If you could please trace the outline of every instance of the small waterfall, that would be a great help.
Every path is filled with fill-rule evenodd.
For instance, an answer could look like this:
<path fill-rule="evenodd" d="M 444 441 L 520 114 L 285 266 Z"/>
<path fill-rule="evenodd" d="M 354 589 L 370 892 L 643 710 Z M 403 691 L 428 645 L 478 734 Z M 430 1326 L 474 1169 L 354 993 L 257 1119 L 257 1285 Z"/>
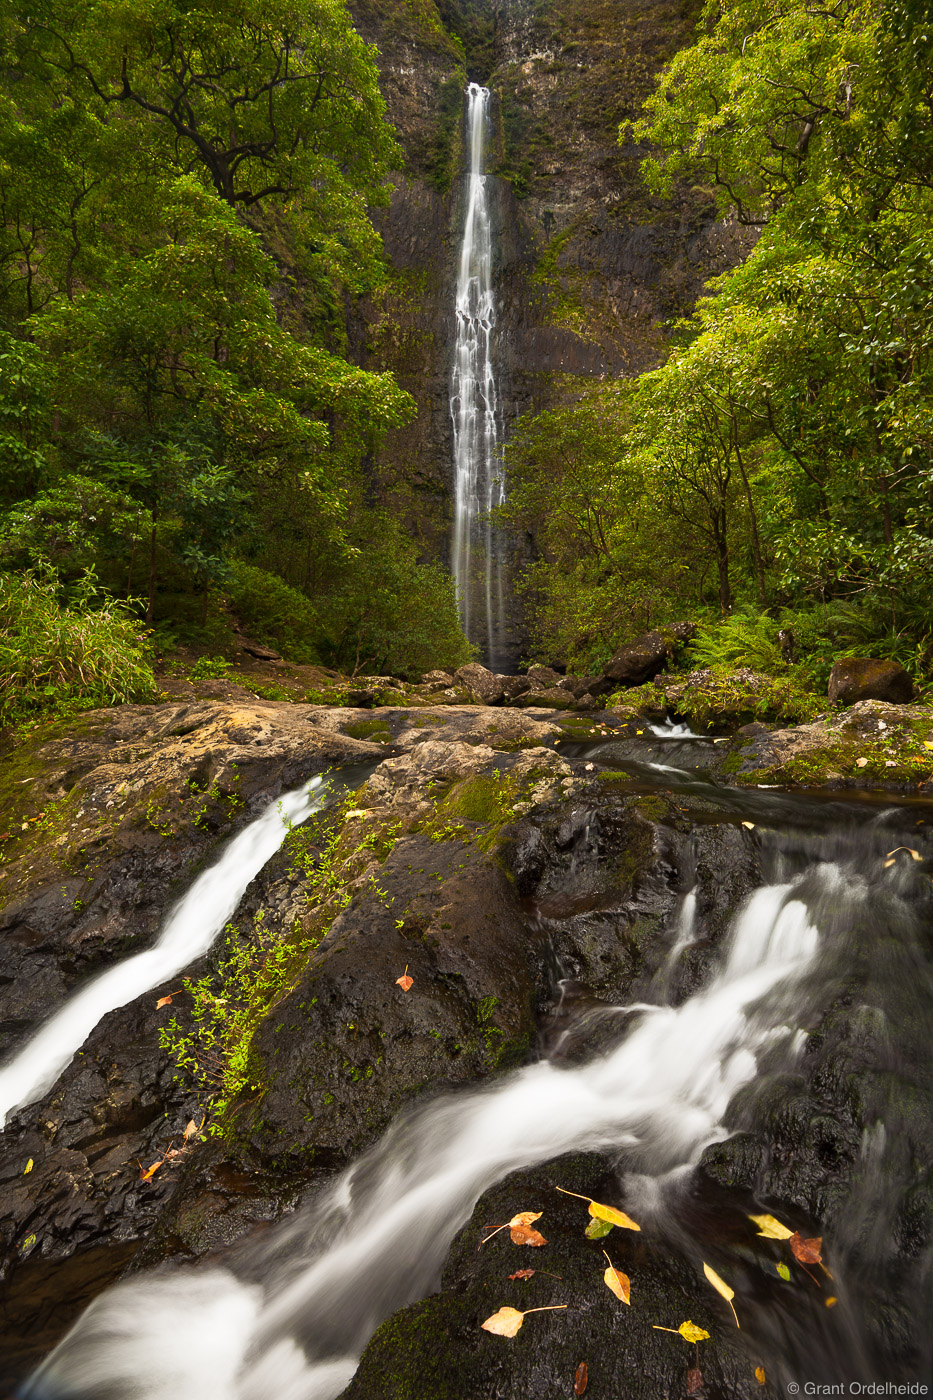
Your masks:
<path fill-rule="evenodd" d="M 323 779 L 319 777 L 273 802 L 260 816 L 230 842 L 219 861 L 199 877 L 169 915 L 153 947 L 123 960 L 89 982 L 52 1016 L 0 1072 L 0 1128 L 11 1111 L 35 1101 L 51 1088 L 103 1016 L 159 985 L 207 952 L 233 913 L 249 883 L 281 846 L 290 825 L 302 821 L 324 803 Z"/>
<path fill-rule="evenodd" d="M 492 236 L 486 177 L 483 171 L 490 91 L 471 82 L 467 95 L 467 126 L 469 154 L 469 181 L 456 291 L 456 335 L 450 404 L 453 429 L 455 481 L 455 517 L 452 550 L 452 568 L 458 592 L 462 627 L 469 639 L 481 647 L 486 662 L 494 671 L 500 663 L 503 625 L 503 540 L 490 521 L 490 512 L 504 501 L 504 480 L 498 453 L 497 396 L 492 354 L 495 308 L 492 284 Z"/>

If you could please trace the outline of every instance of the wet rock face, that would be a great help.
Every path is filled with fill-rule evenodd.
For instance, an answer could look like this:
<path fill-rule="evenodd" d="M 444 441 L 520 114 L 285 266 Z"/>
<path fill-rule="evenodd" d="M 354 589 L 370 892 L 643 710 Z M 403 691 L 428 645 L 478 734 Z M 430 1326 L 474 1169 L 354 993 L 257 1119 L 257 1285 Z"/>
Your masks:
<path fill-rule="evenodd" d="M 889 661 L 865 658 L 844 658 L 834 663 L 829 679 L 828 696 L 830 702 L 851 705 L 864 700 L 878 700 L 897 704 L 908 703 L 912 700 L 914 692 L 913 684 L 909 675 L 899 664 Z"/>

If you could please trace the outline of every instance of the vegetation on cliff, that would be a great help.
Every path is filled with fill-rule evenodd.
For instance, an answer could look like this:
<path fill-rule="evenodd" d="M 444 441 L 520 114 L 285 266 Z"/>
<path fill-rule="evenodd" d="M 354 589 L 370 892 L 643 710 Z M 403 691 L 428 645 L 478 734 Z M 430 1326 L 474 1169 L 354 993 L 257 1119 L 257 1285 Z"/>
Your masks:
<path fill-rule="evenodd" d="M 845 649 L 882 651 L 926 673 L 933 658 L 927 606 L 933 561 L 929 482 L 933 306 L 931 38 L 925 9 L 909 0 L 858 0 L 830 11 L 744 1 L 705 9 L 695 42 L 667 67 L 641 121 L 623 126 L 622 141 L 648 143 L 643 170 L 653 192 L 665 193 L 675 178 L 689 178 L 713 190 L 724 215 L 760 229 L 757 245 L 742 265 L 713 283 L 691 318 L 675 324 L 667 362 L 634 381 L 602 384 L 571 408 L 524 424 L 511 454 L 512 495 L 508 513 L 515 528 L 535 530 L 541 549 L 525 578 L 540 644 L 591 666 L 626 635 L 690 609 L 722 616 L 739 604 L 775 617 L 789 609 L 820 651 L 833 638 Z M 547 444 L 557 436 L 567 445 L 556 468 Z"/>

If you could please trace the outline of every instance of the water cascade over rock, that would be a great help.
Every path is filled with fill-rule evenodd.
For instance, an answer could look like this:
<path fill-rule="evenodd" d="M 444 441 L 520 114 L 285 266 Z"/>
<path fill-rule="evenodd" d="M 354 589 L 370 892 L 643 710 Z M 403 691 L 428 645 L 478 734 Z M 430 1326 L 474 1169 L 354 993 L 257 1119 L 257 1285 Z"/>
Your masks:
<path fill-rule="evenodd" d="M 467 125 L 469 170 L 466 207 L 456 289 L 456 328 L 450 404 L 453 431 L 455 483 L 455 514 L 452 550 L 452 568 L 459 596 L 461 621 L 468 638 L 481 647 L 492 670 L 500 669 L 504 612 L 504 542 L 490 520 L 490 512 L 504 501 L 504 481 L 498 449 L 497 394 L 493 360 L 495 309 L 492 281 L 492 231 L 484 159 L 490 95 L 488 89 L 471 82 L 467 95 Z"/>

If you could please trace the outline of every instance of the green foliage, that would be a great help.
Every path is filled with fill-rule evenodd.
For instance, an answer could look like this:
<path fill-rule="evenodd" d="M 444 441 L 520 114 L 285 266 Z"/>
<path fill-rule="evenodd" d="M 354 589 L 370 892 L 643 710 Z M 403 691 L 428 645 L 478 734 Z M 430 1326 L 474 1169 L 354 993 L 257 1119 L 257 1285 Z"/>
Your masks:
<path fill-rule="evenodd" d="M 699 627 L 697 634 L 684 651 L 682 663 L 685 668 L 743 666 L 774 675 L 786 669 L 786 663 L 781 651 L 778 635 L 780 628 L 778 622 L 769 615 L 749 610 L 738 611 L 716 623 Z"/>
<path fill-rule="evenodd" d="M 86 708 L 154 698 L 155 686 L 147 641 L 127 607 L 100 592 L 92 574 L 82 576 L 69 607 L 62 604 L 55 571 L 39 572 L 0 575 L 0 723 L 9 724 L 61 707 Z"/>
<path fill-rule="evenodd" d="M 189 672 L 189 679 L 194 681 L 223 678 L 227 676 L 231 669 L 231 663 L 221 656 L 210 656 L 204 655 L 199 658 Z"/>
<path fill-rule="evenodd" d="M 238 618 L 258 640 L 276 648 L 289 659 L 301 663 L 314 663 L 319 661 L 314 640 L 320 628 L 316 610 L 306 595 L 284 582 L 279 576 L 241 561 L 235 561 L 230 567 L 225 584 L 225 590 L 232 609 Z"/>

